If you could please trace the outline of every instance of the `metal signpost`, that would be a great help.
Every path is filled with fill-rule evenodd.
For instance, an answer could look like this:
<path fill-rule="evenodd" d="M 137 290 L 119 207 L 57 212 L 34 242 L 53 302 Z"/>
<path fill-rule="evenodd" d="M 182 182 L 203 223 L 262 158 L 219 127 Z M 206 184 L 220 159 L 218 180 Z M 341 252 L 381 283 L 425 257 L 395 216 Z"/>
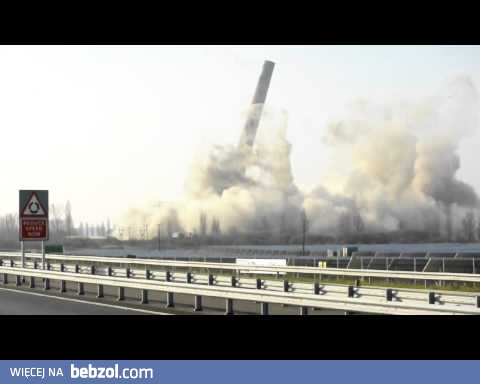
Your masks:
<path fill-rule="evenodd" d="M 48 200 L 48 190 L 19 190 L 19 217 L 20 221 L 19 230 L 19 236 L 21 244 L 22 259 L 22 269 L 24 266 L 24 256 L 25 252 L 24 247 L 24 241 L 41 241 L 42 247 L 42 269 L 45 269 L 45 250 L 44 241 L 49 239 Z"/>

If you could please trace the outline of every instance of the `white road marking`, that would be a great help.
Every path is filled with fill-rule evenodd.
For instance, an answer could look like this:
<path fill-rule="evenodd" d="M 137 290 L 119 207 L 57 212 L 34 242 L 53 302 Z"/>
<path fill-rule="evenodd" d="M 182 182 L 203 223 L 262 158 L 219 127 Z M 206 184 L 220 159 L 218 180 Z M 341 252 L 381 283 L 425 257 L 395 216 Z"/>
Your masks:
<path fill-rule="evenodd" d="M 89 304 L 104 307 L 133 311 L 151 314 L 162 315 L 172 315 L 172 314 L 154 311 L 134 308 L 102 303 L 93 302 L 89 301 L 70 298 L 61 297 L 52 295 L 43 294 L 35 292 L 31 292 L 20 290 L 0 287 L 0 290 L 8 291 L 12 292 L 38 296 L 56 299 L 59 300 L 74 302 L 85 304 Z"/>

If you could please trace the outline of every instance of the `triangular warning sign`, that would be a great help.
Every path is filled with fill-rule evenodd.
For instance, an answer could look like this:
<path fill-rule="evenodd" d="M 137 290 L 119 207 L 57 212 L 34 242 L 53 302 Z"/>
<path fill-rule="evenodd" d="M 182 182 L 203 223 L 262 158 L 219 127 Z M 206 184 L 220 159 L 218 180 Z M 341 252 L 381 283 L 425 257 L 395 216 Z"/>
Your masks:
<path fill-rule="evenodd" d="M 36 217 L 46 216 L 46 212 L 39 200 L 36 194 L 37 193 L 32 193 L 25 206 L 23 211 L 22 216 L 38 216 Z"/>

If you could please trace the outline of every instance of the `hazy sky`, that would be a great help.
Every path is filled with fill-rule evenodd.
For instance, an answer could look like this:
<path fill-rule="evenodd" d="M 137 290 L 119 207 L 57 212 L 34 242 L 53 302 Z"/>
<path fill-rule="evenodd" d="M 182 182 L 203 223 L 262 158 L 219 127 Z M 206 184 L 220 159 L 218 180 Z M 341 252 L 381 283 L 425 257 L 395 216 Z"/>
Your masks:
<path fill-rule="evenodd" d="M 480 89 L 480 46 L 144 46 L 0 46 L 0 126 L 3 133 L 0 152 L 2 179 L 0 191 L 0 213 L 17 212 L 19 189 L 50 189 L 50 202 L 62 203 L 71 200 L 74 221 L 100 222 L 108 217 L 114 218 L 130 206 L 157 200 L 175 200 L 183 194 L 185 179 L 194 154 L 203 144 L 224 143 L 236 144 L 264 59 L 277 63 L 266 103 L 288 111 L 289 122 L 287 136 L 292 145 L 292 166 L 297 186 L 308 190 L 321 182 L 328 161 L 321 139 L 329 120 L 340 117 L 347 105 L 361 98 L 376 102 L 392 99 L 415 100 L 434 92 L 452 76 L 469 75 Z M 476 134 L 462 142 L 462 167 L 458 175 L 480 191 L 480 181 L 476 168 L 480 135 Z"/>

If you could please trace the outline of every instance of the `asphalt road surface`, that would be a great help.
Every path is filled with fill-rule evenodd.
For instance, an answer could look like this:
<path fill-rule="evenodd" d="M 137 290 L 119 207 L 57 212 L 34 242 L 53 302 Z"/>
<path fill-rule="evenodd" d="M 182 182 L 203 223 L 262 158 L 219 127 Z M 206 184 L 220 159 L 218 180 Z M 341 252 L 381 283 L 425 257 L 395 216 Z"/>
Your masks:
<path fill-rule="evenodd" d="M 0 287 L 0 315 L 124 315 L 147 314 L 150 312 L 140 311 L 124 307 L 111 305 L 78 300 L 45 295 L 39 293 Z"/>

